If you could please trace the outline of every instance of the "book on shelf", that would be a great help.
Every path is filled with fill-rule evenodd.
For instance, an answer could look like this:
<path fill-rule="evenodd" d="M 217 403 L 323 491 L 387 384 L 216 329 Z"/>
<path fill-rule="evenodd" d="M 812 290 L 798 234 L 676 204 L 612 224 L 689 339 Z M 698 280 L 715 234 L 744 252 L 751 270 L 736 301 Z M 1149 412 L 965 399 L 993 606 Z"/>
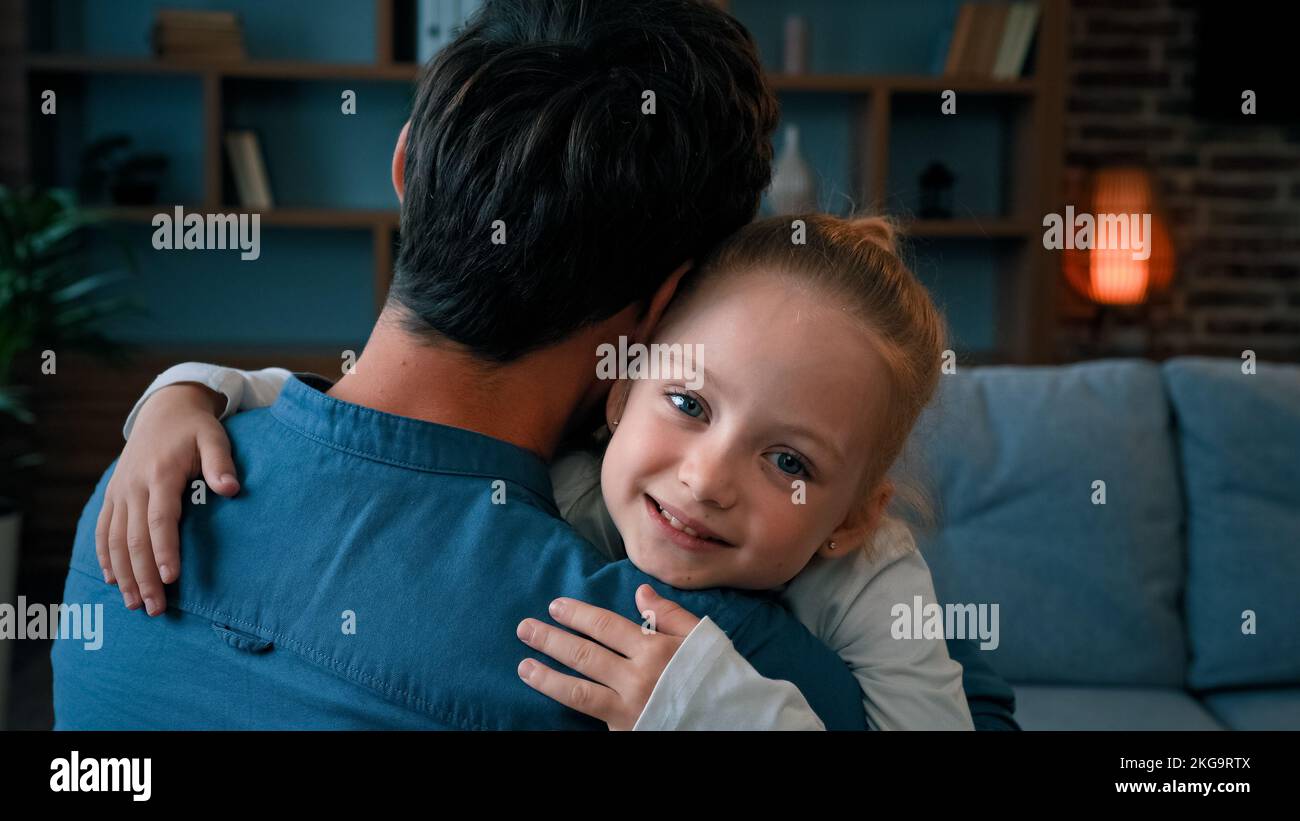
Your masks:
<path fill-rule="evenodd" d="M 157 12 L 152 34 L 153 47 L 156 55 L 165 59 L 242 59 L 246 56 L 241 25 L 238 16 L 231 12 L 216 12 L 162 9 Z"/>
<path fill-rule="evenodd" d="M 970 37 L 975 10 L 971 3 L 963 3 L 959 10 L 948 53 L 944 73 L 946 75 L 955 75 L 962 72 L 962 63 Z"/>
<path fill-rule="evenodd" d="M 966 2 L 960 7 L 945 63 L 945 75 L 1001 79 L 1014 79 L 1022 74 L 1037 27 L 1040 10 L 1036 2 Z"/>
<path fill-rule="evenodd" d="M 993 68 L 994 78 L 1009 79 L 1018 77 L 1022 74 L 1035 33 L 1037 29 L 1040 10 L 1037 3 L 1029 2 L 1018 2 L 1012 6 L 996 62 Z"/>
<path fill-rule="evenodd" d="M 255 132 L 244 130 L 236 130 L 225 133 L 225 145 L 241 207 L 252 210 L 264 211 L 274 208 L 269 181 L 259 140 Z"/>

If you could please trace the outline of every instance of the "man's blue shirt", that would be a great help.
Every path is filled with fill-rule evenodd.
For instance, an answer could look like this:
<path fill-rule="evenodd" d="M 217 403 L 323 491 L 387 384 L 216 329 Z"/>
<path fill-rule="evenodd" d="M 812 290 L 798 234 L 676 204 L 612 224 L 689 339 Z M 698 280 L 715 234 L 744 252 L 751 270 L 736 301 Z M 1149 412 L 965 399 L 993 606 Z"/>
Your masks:
<path fill-rule="evenodd" d="M 528 655 L 571 673 L 515 638 L 516 624 L 526 617 L 548 620 L 547 604 L 560 594 L 610 609 L 639 622 L 633 591 L 647 582 L 694 613 L 715 621 L 761 674 L 795 683 L 829 729 L 865 729 L 860 689 L 844 663 L 768 595 L 725 590 L 681 591 L 655 580 L 625 561 L 610 564 L 558 517 L 546 463 L 519 447 L 470 431 L 396 416 L 331 398 L 326 380 L 291 378 L 273 407 L 235 415 L 226 423 L 243 489 L 231 500 L 209 492 L 203 505 L 185 499 L 181 527 L 182 573 L 168 589 L 168 611 L 158 618 L 124 608 L 117 588 L 104 583 L 95 554 L 95 524 L 114 465 L 109 466 L 81 515 L 64 595 L 66 603 L 104 604 L 103 648 L 87 651 L 81 642 L 56 641 L 53 651 L 56 728 L 602 729 L 604 725 L 540 695 L 518 679 L 516 666 Z"/>

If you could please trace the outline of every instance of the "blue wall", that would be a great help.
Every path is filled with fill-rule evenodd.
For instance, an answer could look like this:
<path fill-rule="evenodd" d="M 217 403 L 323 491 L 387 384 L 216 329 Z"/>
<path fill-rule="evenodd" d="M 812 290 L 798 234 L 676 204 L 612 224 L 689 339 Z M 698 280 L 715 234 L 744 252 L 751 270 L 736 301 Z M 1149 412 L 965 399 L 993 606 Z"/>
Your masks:
<path fill-rule="evenodd" d="M 362 349 L 376 314 L 372 280 L 370 230 L 262 228 L 259 259 L 241 261 L 238 250 L 154 250 L 150 242 L 154 229 L 148 225 L 120 225 L 100 233 L 93 256 L 101 264 L 121 257 L 115 242 L 127 242 L 141 265 L 133 293 L 151 313 L 147 321 L 124 318 L 108 329 L 114 334 L 143 344 L 168 345 L 207 343 L 254 346 L 314 346 Z"/>

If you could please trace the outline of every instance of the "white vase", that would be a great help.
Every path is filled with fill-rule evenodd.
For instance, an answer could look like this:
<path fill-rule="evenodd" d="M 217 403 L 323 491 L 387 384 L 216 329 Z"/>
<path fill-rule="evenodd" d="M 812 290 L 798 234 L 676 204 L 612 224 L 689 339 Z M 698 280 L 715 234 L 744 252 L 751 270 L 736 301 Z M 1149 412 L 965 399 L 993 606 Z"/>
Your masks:
<path fill-rule="evenodd" d="M 770 189 L 770 201 L 776 215 L 813 212 L 817 210 L 817 197 L 816 184 L 811 168 L 800 153 L 798 126 L 786 126 L 783 150 L 777 162 Z"/>

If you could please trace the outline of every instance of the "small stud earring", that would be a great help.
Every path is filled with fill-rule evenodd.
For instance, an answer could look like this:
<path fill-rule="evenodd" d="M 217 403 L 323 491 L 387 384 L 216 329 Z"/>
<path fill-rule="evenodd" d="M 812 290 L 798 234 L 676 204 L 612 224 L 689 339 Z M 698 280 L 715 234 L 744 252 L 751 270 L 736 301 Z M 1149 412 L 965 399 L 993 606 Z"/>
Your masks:
<path fill-rule="evenodd" d="M 835 550 L 836 548 L 836 543 L 832 540 L 829 544 L 829 549 L 831 550 Z"/>

